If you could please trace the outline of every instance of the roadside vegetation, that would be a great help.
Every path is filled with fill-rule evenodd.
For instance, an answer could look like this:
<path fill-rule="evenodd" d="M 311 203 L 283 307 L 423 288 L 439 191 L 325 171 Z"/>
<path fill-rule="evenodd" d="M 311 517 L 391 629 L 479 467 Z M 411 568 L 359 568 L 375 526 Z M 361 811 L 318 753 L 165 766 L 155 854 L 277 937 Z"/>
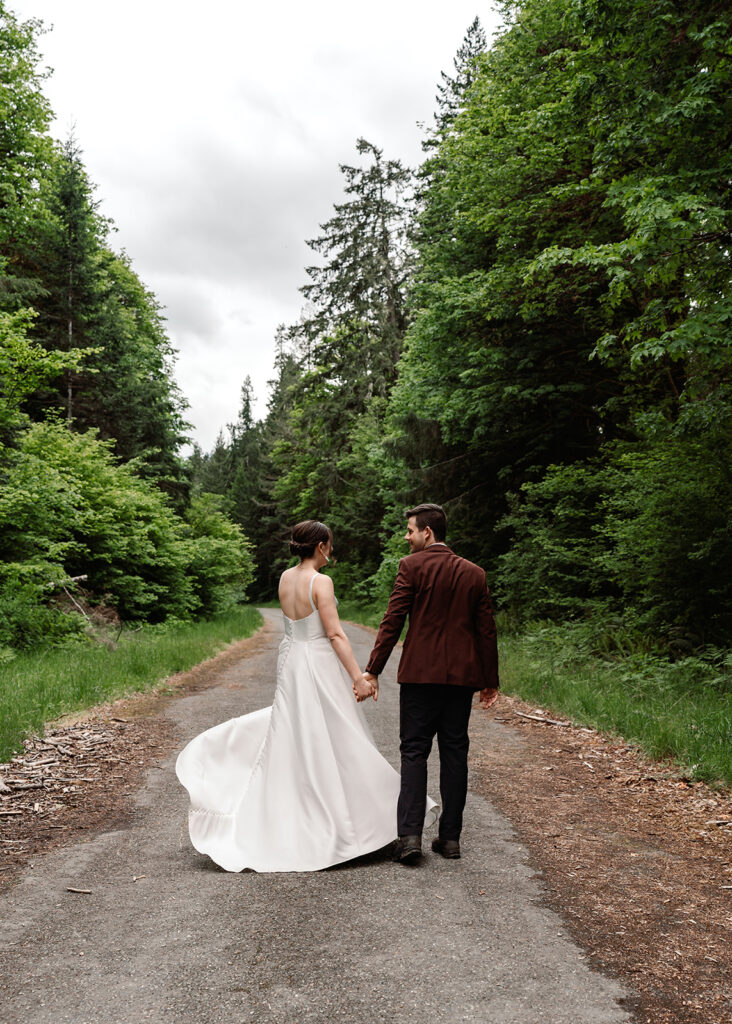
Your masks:
<path fill-rule="evenodd" d="M 704 657 L 694 655 L 670 659 L 665 651 L 643 649 L 641 643 L 627 650 L 600 650 L 595 629 L 583 623 L 557 624 L 545 621 L 525 624 L 519 631 L 502 630 L 500 639 L 501 679 L 505 691 L 574 721 L 621 737 L 636 744 L 652 759 L 674 761 L 685 776 L 711 783 L 723 782 L 732 787 L 732 654 L 719 650 L 706 652 Z"/>
<path fill-rule="evenodd" d="M 60 714 L 148 686 L 209 656 L 227 642 L 253 632 L 259 617 L 245 602 L 255 568 L 248 540 L 225 500 L 194 485 L 181 449 L 187 440 L 186 403 L 174 380 L 175 357 L 159 302 L 134 272 L 130 256 L 113 250 L 113 230 L 85 168 L 81 146 L 72 134 L 63 143 L 50 137 L 52 111 L 42 89 L 48 73 L 39 47 L 44 28 L 37 19 L 22 20 L 0 2 L 0 761 L 17 749 L 24 736 Z"/>
<path fill-rule="evenodd" d="M 184 671 L 217 653 L 228 644 L 251 635 L 261 625 L 261 615 L 253 607 L 239 606 L 205 621 L 192 622 L 169 619 L 166 623 L 143 626 L 133 631 L 123 630 L 118 637 L 110 630 L 107 636 L 22 654 L 0 664 L 0 762 L 5 762 L 20 748 L 25 735 L 42 731 L 44 724 L 66 713 L 83 709 L 131 693 L 150 689 L 172 674 Z"/>

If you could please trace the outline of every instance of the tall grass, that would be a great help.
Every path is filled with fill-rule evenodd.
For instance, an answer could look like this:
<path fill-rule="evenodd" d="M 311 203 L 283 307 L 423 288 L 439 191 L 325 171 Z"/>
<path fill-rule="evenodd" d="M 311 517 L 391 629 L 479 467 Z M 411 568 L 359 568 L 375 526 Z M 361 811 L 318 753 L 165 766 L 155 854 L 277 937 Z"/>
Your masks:
<path fill-rule="evenodd" d="M 253 607 L 238 607 L 207 621 L 170 623 L 159 626 L 148 626 L 135 633 L 123 633 L 115 645 L 106 646 L 99 643 L 78 644 L 37 653 L 19 655 L 11 661 L 0 664 L 0 762 L 6 761 L 20 748 L 25 735 L 42 730 L 44 724 L 64 713 L 87 708 L 97 703 L 134 692 L 147 690 L 166 677 L 189 668 L 216 653 L 230 642 L 251 635 L 262 622 L 261 614 Z"/>
<path fill-rule="evenodd" d="M 504 616 L 497 616 L 501 689 L 581 724 L 615 734 L 638 745 L 651 758 L 673 762 L 692 778 L 732 785 L 732 654 L 718 650 L 672 660 L 654 645 L 651 638 L 636 635 L 620 623 L 610 629 L 606 623 L 532 623 L 516 629 Z M 345 603 L 339 608 L 340 616 L 365 625 L 378 625 L 384 609 Z"/>
<path fill-rule="evenodd" d="M 728 653 L 717 651 L 673 660 L 652 651 L 635 650 L 603 657 L 586 649 L 587 631 L 583 624 L 543 624 L 534 624 L 520 633 L 504 635 L 500 644 L 500 667 L 502 686 L 508 692 L 569 717 L 577 722 L 617 734 L 636 744 L 653 759 L 673 761 L 691 776 L 704 781 L 732 783 L 732 659 Z"/>

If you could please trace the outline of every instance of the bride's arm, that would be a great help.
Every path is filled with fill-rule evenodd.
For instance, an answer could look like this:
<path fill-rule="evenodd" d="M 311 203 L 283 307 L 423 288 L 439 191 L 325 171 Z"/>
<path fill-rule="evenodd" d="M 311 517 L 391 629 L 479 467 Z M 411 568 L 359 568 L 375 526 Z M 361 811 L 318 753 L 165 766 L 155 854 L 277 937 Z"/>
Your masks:
<path fill-rule="evenodd" d="M 341 625 L 338 614 L 332 580 L 328 577 L 319 575 L 316 580 L 313 587 L 313 597 L 324 628 L 336 654 L 359 692 L 364 691 L 364 696 L 371 696 L 367 686 L 364 682 L 362 672 L 357 663 L 350 643 Z"/>

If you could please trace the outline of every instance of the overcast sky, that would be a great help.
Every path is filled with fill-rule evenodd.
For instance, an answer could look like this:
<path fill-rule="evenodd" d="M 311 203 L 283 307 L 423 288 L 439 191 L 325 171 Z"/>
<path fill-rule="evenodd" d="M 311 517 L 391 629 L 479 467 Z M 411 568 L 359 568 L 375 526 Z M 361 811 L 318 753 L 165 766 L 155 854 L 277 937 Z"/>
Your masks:
<path fill-rule="evenodd" d="M 452 60 L 469 24 L 477 14 L 489 36 L 499 22 L 490 4 L 473 0 L 373 0 L 368 6 L 318 0 L 270 5 L 222 0 L 133 0 L 108 5 L 97 0 L 8 0 L 8 5 L 20 18 L 40 17 L 48 30 L 39 43 L 47 65 L 54 69 L 44 88 L 56 115 L 52 133 L 62 139 L 73 125 L 104 213 L 116 222 L 113 247 L 127 250 L 137 273 L 165 307 L 171 340 L 179 353 L 176 376 L 188 402 L 195 441 L 208 450 L 220 428 L 236 417 L 242 380 L 250 373 L 254 384 L 257 415 L 263 414 L 272 370 L 276 326 L 296 320 L 303 299 L 298 290 L 313 255 L 303 241 L 316 235 L 342 194 L 338 163 L 356 163 L 355 141 L 360 135 L 411 166 L 420 161 L 418 121 L 430 121 L 441 70 L 452 72 Z"/>

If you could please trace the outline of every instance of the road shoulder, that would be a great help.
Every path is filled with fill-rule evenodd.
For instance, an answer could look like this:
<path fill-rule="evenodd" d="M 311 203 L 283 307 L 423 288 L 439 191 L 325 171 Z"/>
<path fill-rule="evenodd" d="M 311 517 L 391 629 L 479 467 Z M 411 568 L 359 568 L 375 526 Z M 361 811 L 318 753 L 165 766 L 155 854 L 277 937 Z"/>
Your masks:
<path fill-rule="evenodd" d="M 515 698 L 504 695 L 489 713 L 475 709 L 471 723 L 471 786 L 507 816 L 530 853 L 532 866 L 543 876 L 549 904 L 562 915 L 572 937 L 584 948 L 591 965 L 637 991 L 636 1020 L 653 1024 L 727 1024 L 732 1018 L 732 947 L 728 940 L 732 906 L 732 802 L 729 793 L 683 778 L 674 767 L 645 759 L 633 746 L 589 729 L 536 720 L 557 718 Z M 506 730 L 514 740 L 505 742 Z"/>

